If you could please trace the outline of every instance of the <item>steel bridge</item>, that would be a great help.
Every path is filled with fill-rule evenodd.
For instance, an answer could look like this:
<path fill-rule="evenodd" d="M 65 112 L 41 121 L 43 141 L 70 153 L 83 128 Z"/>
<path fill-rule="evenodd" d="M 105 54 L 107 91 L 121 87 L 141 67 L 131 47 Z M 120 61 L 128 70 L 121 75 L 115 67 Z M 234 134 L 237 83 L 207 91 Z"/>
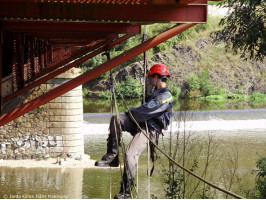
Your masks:
<path fill-rule="evenodd" d="M 2 0 L 0 3 L 0 76 L 2 84 L 0 84 L 0 103 L 1 107 L 0 126 L 1 126 L 46 103 L 76 87 L 129 60 L 149 49 L 180 33 L 194 25 L 207 22 L 208 0 Z M 146 41 L 99 66 L 51 90 L 27 103 L 20 105 L 5 113 L 2 111 L 7 102 L 15 100 L 20 95 L 64 72 L 105 51 L 135 35 L 140 34 L 142 25 L 148 25 L 154 23 L 172 23 L 176 25 L 172 28 Z"/>

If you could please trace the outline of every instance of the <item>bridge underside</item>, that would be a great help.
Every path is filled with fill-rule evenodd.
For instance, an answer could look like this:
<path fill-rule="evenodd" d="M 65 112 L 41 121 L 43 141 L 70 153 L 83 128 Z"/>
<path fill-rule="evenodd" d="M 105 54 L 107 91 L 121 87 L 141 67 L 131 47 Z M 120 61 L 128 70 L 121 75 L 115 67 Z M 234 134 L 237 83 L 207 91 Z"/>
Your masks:
<path fill-rule="evenodd" d="M 65 93 L 74 88 L 125 62 L 130 59 L 191 27 L 198 23 L 207 23 L 207 10 L 208 0 L 59 0 L 2 0 L 0 5 L 0 76 L 2 84 L 0 84 L 0 92 L 1 96 L 0 101 L 1 109 L 0 126 L 1 126 Z M 7 102 L 14 100 L 20 95 L 66 71 L 107 50 L 133 36 L 141 33 L 141 25 L 152 24 L 155 23 L 172 23 L 177 25 L 173 28 L 139 45 L 70 81 L 42 95 L 23 105 L 19 105 L 11 111 L 3 114 L 3 109 Z"/>

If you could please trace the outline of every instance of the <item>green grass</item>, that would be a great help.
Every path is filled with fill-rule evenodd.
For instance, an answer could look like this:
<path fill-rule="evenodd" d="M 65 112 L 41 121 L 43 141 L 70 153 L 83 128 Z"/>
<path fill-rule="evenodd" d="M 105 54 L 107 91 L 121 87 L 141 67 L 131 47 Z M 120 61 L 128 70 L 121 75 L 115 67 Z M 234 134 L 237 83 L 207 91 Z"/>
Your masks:
<path fill-rule="evenodd" d="M 208 1 L 208 4 L 211 5 L 218 5 L 221 1 L 216 2 L 218 1 Z"/>

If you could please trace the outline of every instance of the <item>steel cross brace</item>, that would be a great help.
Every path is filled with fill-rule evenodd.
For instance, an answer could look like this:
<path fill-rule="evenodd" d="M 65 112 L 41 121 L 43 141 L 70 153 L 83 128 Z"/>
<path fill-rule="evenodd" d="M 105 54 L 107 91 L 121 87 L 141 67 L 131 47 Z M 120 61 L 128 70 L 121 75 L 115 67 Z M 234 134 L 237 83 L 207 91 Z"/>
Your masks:
<path fill-rule="evenodd" d="M 0 118 L 0 126 L 5 124 L 42 105 L 46 103 L 81 85 L 91 80 L 123 63 L 152 48 L 172 37 L 190 28 L 197 24 L 193 23 L 188 24 L 182 24 L 175 26 L 156 36 L 123 53 L 113 58 L 109 61 L 100 65 L 97 67 L 84 73 L 81 75 L 63 84 L 32 100 L 27 103 L 22 105 L 18 107 L 12 111 L 2 115 Z"/>

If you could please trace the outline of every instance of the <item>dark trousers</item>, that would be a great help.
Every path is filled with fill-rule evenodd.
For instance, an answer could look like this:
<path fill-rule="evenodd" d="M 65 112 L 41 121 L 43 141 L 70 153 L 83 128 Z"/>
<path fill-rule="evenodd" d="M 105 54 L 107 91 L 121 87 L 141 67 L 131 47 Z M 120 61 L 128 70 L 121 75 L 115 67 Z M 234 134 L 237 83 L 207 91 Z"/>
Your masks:
<path fill-rule="evenodd" d="M 130 133 L 133 137 L 129 144 L 128 144 L 125 155 L 125 163 L 128 170 L 129 179 L 133 181 L 135 176 L 138 161 L 139 157 L 143 151 L 147 146 L 148 139 L 145 136 L 137 126 L 129 117 L 127 114 L 121 114 L 120 113 L 119 118 L 121 125 L 122 131 L 125 131 Z M 117 122 L 117 117 L 113 116 L 111 119 L 110 125 L 109 130 L 110 128 L 109 141 L 111 138 L 114 139 L 116 138 L 115 126 L 116 124 L 117 136 L 120 141 L 121 132 Z M 153 128 L 149 127 L 148 130 L 149 134 L 146 133 L 146 128 L 145 124 L 142 124 L 141 127 L 144 132 L 148 135 L 149 135 L 153 142 L 154 142 L 159 139 L 159 135 Z M 125 170 L 124 168 L 124 172 L 125 174 Z"/>

